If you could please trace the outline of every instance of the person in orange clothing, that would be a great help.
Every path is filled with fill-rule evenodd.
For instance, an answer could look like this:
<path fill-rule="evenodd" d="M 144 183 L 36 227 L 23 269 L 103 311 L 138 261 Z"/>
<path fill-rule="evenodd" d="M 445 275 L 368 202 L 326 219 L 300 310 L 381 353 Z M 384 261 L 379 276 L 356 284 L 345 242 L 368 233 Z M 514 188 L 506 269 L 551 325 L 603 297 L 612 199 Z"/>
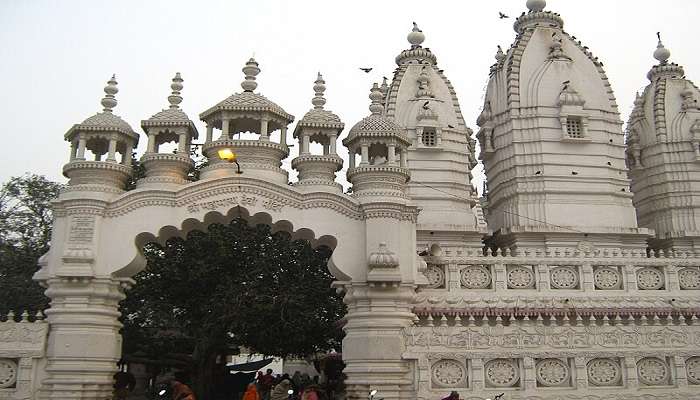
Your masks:
<path fill-rule="evenodd" d="M 196 397 L 192 389 L 183 382 L 186 379 L 180 374 L 175 373 L 175 377 L 171 382 L 171 387 L 173 391 L 172 396 L 172 400 L 196 400 Z"/>
<path fill-rule="evenodd" d="M 260 400 L 260 397 L 258 393 L 257 388 L 255 383 L 250 383 L 247 387 L 247 388 L 242 398 L 242 400 Z"/>

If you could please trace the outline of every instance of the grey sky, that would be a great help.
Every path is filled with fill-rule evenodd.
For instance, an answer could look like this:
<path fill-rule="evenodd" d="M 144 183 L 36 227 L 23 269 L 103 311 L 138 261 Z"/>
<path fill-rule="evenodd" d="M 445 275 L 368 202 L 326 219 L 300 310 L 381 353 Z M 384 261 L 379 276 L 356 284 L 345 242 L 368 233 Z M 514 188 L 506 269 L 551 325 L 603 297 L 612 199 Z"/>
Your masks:
<path fill-rule="evenodd" d="M 3 81 L 3 94 L 0 98 L 0 118 L 3 122 L 3 153 L 0 159 L 0 182 L 29 171 L 62 181 L 61 169 L 69 157 L 69 147 L 62 137 L 71 126 L 101 110 L 102 89 L 112 73 L 116 73 L 120 91 L 115 112 L 140 132 L 140 121 L 167 107 L 170 80 L 177 71 L 185 78 L 182 107 L 204 133 L 198 114 L 234 92 L 239 92 L 244 62 L 254 53 L 262 71 L 258 78 L 258 90 L 300 119 L 311 106 L 312 87 L 317 71 L 321 71 L 327 83 L 326 108 L 338 113 L 348 129 L 368 112 L 370 84 L 392 74 L 395 56 L 408 46 L 406 36 L 415 20 L 426 35 L 424 46 L 430 47 L 456 89 L 467 123 L 474 131 L 490 66 L 498 43 L 506 49 L 514 39 L 513 19 L 498 20 L 498 10 L 514 17 L 525 11 L 525 0 L 479 1 L 265 1 L 34 1 L 0 0 L 0 75 Z M 671 60 L 684 66 L 689 78 L 700 80 L 700 58 L 697 54 L 696 26 L 700 12 L 698 0 L 585 0 L 549 0 L 546 9 L 562 13 L 566 31 L 576 36 L 603 61 L 625 121 L 630 111 L 635 92 L 647 84 L 646 73 L 654 62 L 652 55 L 656 45 L 656 31 L 661 31 L 666 46 L 672 51 Z M 370 75 L 360 71 L 358 67 L 374 67 Z M 143 135 L 138 150 L 142 154 L 145 142 Z M 294 147 L 289 161 L 299 149 Z"/>

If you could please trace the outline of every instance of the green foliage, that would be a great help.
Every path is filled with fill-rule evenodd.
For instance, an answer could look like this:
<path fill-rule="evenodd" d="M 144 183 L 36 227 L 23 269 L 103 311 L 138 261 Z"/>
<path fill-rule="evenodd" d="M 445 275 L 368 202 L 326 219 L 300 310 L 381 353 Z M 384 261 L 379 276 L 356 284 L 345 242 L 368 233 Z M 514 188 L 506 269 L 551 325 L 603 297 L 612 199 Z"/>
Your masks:
<path fill-rule="evenodd" d="M 13 177 L 0 188 L 0 314 L 12 310 L 28 310 L 33 311 L 46 309 L 49 300 L 43 294 L 44 289 L 31 279 L 38 268 L 37 263 L 39 257 L 48 251 L 52 224 L 52 216 L 50 203 L 57 195 L 62 185 L 50 181 L 42 176 L 28 174 L 20 177 Z"/>
<path fill-rule="evenodd" d="M 283 357 L 290 355 L 304 356 L 333 348 L 339 349 L 342 332 L 337 322 L 346 313 L 342 298 L 329 286 L 334 279 L 325 266 L 331 253 L 327 248 L 312 249 L 307 241 L 291 241 L 287 233 L 272 233 L 267 225 L 248 226 L 244 219 L 236 219 L 229 225 L 213 224 L 206 232 L 196 231 L 189 233 L 187 240 L 171 239 L 163 246 L 151 243 L 144 249 L 148 262 L 146 269 L 135 276 L 136 284 L 123 303 L 125 353 L 144 353 L 153 358 L 171 352 L 194 354 L 195 362 L 213 354 L 225 354 L 231 347 L 245 346 L 259 353 Z"/>

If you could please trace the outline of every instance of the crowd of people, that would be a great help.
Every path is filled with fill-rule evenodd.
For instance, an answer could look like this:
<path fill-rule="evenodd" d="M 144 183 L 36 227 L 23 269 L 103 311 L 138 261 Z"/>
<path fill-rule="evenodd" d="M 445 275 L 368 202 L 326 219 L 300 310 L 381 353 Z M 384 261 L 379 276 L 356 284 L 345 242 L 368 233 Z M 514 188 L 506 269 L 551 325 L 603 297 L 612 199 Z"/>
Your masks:
<path fill-rule="evenodd" d="M 242 400 L 327 400 L 328 398 L 326 391 L 319 382 L 319 377 L 315 376 L 312 378 L 306 373 L 295 372 L 293 376 L 286 374 L 276 376 L 272 374 L 272 369 L 268 369 L 264 375 L 262 371 L 258 371 L 255 381 L 250 383 L 243 395 Z"/>

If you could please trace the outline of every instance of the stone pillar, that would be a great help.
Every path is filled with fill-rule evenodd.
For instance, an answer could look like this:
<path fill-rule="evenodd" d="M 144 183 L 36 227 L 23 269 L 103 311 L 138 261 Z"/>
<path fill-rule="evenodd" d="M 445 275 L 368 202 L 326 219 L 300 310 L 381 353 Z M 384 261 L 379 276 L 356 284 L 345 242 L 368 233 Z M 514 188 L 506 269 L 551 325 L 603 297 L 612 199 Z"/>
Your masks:
<path fill-rule="evenodd" d="M 206 127 L 206 136 L 205 143 L 208 143 L 212 141 L 213 139 L 213 125 L 211 124 L 207 124 Z"/>
<path fill-rule="evenodd" d="M 178 145 L 178 153 L 185 154 L 187 154 L 187 133 L 185 132 L 179 134 Z"/>
<path fill-rule="evenodd" d="M 525 390 L 528 391 L 534 392 L 536 389 L 535 363 L 532 357 L 523 357 L 523 371 L 524 369 L 523 385 Z"/>
<path fill-rule="evenodd" d="M 230 120 L 226 119 L 223 119 L 222 122 L 222 133 L 220 137 L 220 139 L 230 139 L 229 134 Z"/>
<path fill-rule="evenodd" d="M 407 154 L 408 154 L 407 150 L 402 148 L 401 150 L 400 163 L 401 168 L 406 168 L 408 167 L 407 162 Z"/>
<path fill-rule="evenodd" d="M 131 156 L 133 151 L 134 145 L 131 141 L 127 141 L 125 144 L 125 151 L 122 160 L 122 164 L 126 166 L 131 166 Z"/>
<path fill-rule="evenodd" d="M 337 154 L 336 145 L 337 139 L 337 135 L 333 134 L 335 135 L 330 135 L 329 139 L 330 149 L 330 154 L 334 155 Z"/>
<path fill-rule="evenodd" d="M 287 138 L 287 131 L 288 127 L 287 126 L 283 126 L 281 129 L 280 138 L 280 144 L 285 147 L 287 147 L 287 142 L 286 144 Z"/>
<path fill-rule="evenodd" d="M 388 146 L 388 150 L 387 163 L 390 165 L 395 165 L 396 161 L 396 149 L 394 144 L 389 144 Z"/>
<path fill-rule="evenodd" d="M 686 363 L 684 357 L 676 355 L 672 357 L 670 368 L 672 371 L 675 367 L 675 372 L 676 382 L 679 387 L 688 387 L 688 381 L 687 376 Z"/>
<path fill-rule="evenodd" d="M 76 157 L 76 159 L 85 160 L 86 140 L 82 134 L 79 138 L 78 147 Z"/>
<path fill-rule="evenodd" d="M 310 139 L 308 134 L 306 133 L 302 133 L 301 153 L 304 154 L 309 154 L 310 150 L 309 151 L 310 145 Z"/>
<path fill-rule="evenodd" d="M 77 146 L 76 142 L 71 142 L 70 159 L 70 161 L 72 161 L 76 158 L 77 150 Z"/>
<path fill-rule="evenodd" d="M 369 163 L 368 146 L 367 144 L 362 144 L 361 147 L 361 161 L 360 165 L 366 165 Z"/>
<path fill-rule="evenodd" d="M 156 137 L 155 133 L 150 133 L 149 131 L 148 138 L 147 148 L 146 152 L 148 153 L 152 153 L 156 152 Z"/>
<path fill-rule="evenodd" d="M 323 145 L 323 155 L 328 155 L 330 153 L 330 149 L 329 145 Z"/>
<path fill-rule="evenodd" d="M 637 365 L 634 356 L 628 356 L 621 359 L 621 368 L 626 372 L 623 375 L 623 383 L 624 387 L 629 388 L 634 388 L 638 387 Z"/>
<path fill-rule="evenodd" d="M 47 350 L 47 378 L 42 383 L 40 399 L 103 400 L 112 397 L 113 374 L 117 371 L 117 362 L 121 355 L 121 341 L 118 302 L 124 298 L 123 292 L 133 280 L 121 280 L 109 277 L 98 278 L 86 276 L 48 278 L 46 295 L 51 299 L 51 307 L 45 312 L 50 328 Z"/>
<path fill-rule="evenodd" d="M 268 126 L 268 122 L 270 122 L 266 119 L 262 119 L 261 121 L 260 132 L 260 140 L 267 141 L 269 140 Z"/>
<path fill-rule="evenodd" d="M 355 168 L 355 159 L 356 155 L 354 151 L 353 150 L 349 150 L 349 169 Z"/>
<path fill-rule="evenodd" d="M 587 364 L 585 357 L 574 357 L 574 367 L 576 371 L 576 378 L 575 387 L 578 389 L 584 389 L 588 387 L 588 383 Z"/>
<path fill-rule="evenodd" d="M 116 150 L 117 142 L 116 138 L 112 137 L 109 141 L 108 150 L 108 155 L 106 161 L 116 161 Z"/>

